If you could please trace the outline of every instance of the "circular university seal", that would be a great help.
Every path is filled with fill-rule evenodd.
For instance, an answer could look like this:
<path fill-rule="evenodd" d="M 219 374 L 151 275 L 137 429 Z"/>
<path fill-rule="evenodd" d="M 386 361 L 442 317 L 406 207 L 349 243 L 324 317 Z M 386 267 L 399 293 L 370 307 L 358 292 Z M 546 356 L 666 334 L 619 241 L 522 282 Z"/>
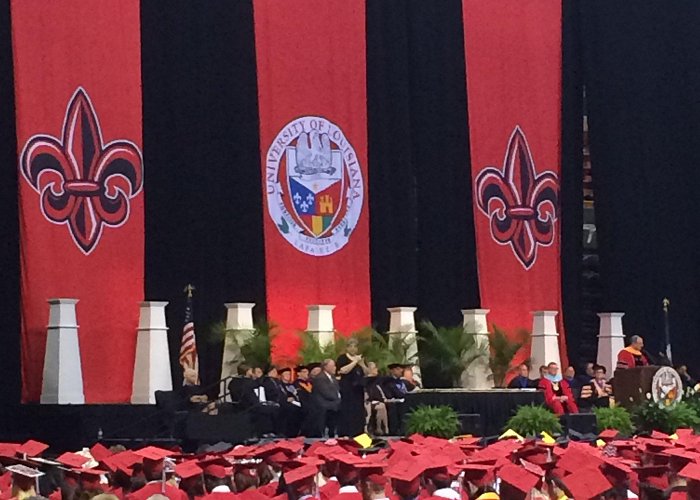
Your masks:
<path fill-rule="evenodd" d="M 265 179 L 267 206 L 269 214 L 282 236 L 299 251 L 312 256 L 327 256 L 343 248 L 348 242 L 361 214 L 364 196 L 364 185 L 360 163 L 352 146 L 338 126 L 325 118 L 314 116 L 304 116 L 290 122 L 282 128 L 270 146 L 265 159 Z"/>
<path fill-rule="evenodd" d="M 653 376 L 651 391 L 653 400 L 661 407 L 667 407 L 672 406 L 681 400 L 683 395 L 682 382 L 680 377 L 676 370 L 670 367 L 665 366 L 660 368 Z"/>

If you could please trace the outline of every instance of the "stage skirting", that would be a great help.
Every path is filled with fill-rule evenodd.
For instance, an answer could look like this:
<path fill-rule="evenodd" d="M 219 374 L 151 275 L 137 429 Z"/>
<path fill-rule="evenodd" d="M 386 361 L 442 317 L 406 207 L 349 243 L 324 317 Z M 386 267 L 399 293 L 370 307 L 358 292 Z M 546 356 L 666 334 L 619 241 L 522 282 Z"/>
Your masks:
<path fill-rule="evenodd" d="M 408 411 L 420 405 L 447 405 L 452 407 L 460 414 L 479 414 L 481 426 L 485 436 L 501 434 L 507 421 L 521 405 L 544 404 L 544 395 L 541 391 L 512 389 L 494 389 L 481 391 L 461 389 L 425 389 L 416 392 L 407 394 L 405 402 Z"/>

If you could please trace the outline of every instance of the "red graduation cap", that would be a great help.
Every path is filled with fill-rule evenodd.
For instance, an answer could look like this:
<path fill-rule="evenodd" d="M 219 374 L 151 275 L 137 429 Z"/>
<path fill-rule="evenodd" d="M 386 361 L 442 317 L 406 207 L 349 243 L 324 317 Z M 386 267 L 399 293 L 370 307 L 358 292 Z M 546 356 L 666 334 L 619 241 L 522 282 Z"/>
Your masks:
<path fill-rule="evenodd" d="M 90 448 L 90 453 L 94 459 L 98 462 L 102 462 L 113 454 L 110 450 L 100 443 L 97 443 Z"/>
<path fill-rule="evenodd" d="M 72 472 L 79 474 L 81 483 L 84 489 L 96 489 L 100 486 L 101 475 L 107 474 L 107 471 L 96 469 L 77 468 L 72 470 Z"/>
<path fill-rule="evenodd" d="M 604 493 L 614 487 L 603 474 L 596 468 L 585 468 L 569 475 L 562 479 L 566 488 L 576 500 L 589 500 L 598 499 Z"/>
<path fill-rule="evenodd" d="M 203 469 L 199 465 L 196 460 L 189 460 L 175 465 L 175 474 L 183 479 L 189 479 L 189 478 L 201 475 L 203 473 Z"/>
<path fill-rule="evenodd" d="M 220 479 L 226 478 L 229 474 L 226 467 L 216 463 L 211 463 L 213 464 L 207 465 L 204 469 L 204 473 L 205 475 Z"/>
<path fill-rule="evenodd" d="M 505 483 L 524 495 L 528 494 L 531 490 L 537 486 L 541 479 L 541 478 L 529 472 L 524 469 L 513 464 L 508 464 L 500 469 L 498 473 L 502 483 Z"/>
<path fill-rule="evenodd" d="M 599 433 L 599 438 L 600 438 L 604 440 L 610 440 L 614 439 L 619 435 L 619 431 L 618 431 L 614 429 L 606 429 Z"/>
<path fill-rule="evenodd" d="M 494 481 L 495 471 L 495 466 L 482 464 L 463 464 L 457 466 L 464 474 L 464 480 L 478 486 L 482 486 Z"/>
<path fill-rule="evenodd" d="M 33 440 L 29 440 L 17 448 L 16 452 L 19 454 L 26 454 L 27 457 L 34 457 L 39 455 L 49 448 L 49 445 L 44 443 Z"/>
<path fill-rule="evenodd" d="M 62 464 L 67 466 L 73 469 L 79 469 L 83 467 L 90 459 L 84 456 L 80 455 L 76 453 L 66 452 L 59 456 L 56 460 Z"/>
<path fill-rule="evenodd" d="M 318 471 L 317 467 L 310 465 L 306 465 L 301 467 L 285 472 L 284 476 L 286 484 L 293 486 L 297 484 L 308 480 L 308 481 L 312 482 L 315 478 Z"/>
<path fill-rule="evenodd" d="M 681 477 L 694 481 L 700 481 L 700 463 L 691 462 L 682 469 L 678 474 Z"/>
<path fill-rule="evenodd" d="M 134 451 L 135 454 L 147 460 L 156 461 L 160 461 L 173 454 L 172 451 L 157 447 L 153 446 L 147 446 L 147 447 Z"/>

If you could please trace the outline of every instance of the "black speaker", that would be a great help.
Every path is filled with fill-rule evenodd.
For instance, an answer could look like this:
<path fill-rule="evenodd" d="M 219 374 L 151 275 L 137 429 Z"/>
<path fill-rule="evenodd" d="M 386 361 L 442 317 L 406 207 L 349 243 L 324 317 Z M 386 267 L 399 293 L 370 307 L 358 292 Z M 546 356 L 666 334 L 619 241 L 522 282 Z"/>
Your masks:
<path fill-rule="evenodd" d="M 460 434 L 469 434 L 477 436 L 483 436 L 483 426 L 481 416 L 480 414 L 466 413 L 459 413 L 458 417 L 460 424 Z"/>
<path fill-rule="evenodd" d="M 580 413 L 578 414 L 567 414 L 562 416 L 560 420 L 566 434 L 575 439 L 585 439 L 590 438 L 594 439 L 597 434 L 597 423 L 595 414 L 589 413 Z"/>

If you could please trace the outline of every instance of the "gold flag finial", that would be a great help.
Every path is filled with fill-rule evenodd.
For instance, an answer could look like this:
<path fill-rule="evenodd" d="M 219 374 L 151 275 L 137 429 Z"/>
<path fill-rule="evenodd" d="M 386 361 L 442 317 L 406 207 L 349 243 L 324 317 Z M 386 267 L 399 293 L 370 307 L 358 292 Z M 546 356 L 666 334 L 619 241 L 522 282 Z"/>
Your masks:
<path fill-rule="evenodd" d="M 188 298 L 191 298 L 193 294 L 192 292 L 196 289 L 193 285 L 189 284 L 184 288 L 184 291 L 187 295 Z"/>
<path fill-rule="evenodd" d="M 670 301 L 668 298 L 664 298 L 662 302 L 663 308 L 664 311 L 667 312 L 670 305 Z"/>

